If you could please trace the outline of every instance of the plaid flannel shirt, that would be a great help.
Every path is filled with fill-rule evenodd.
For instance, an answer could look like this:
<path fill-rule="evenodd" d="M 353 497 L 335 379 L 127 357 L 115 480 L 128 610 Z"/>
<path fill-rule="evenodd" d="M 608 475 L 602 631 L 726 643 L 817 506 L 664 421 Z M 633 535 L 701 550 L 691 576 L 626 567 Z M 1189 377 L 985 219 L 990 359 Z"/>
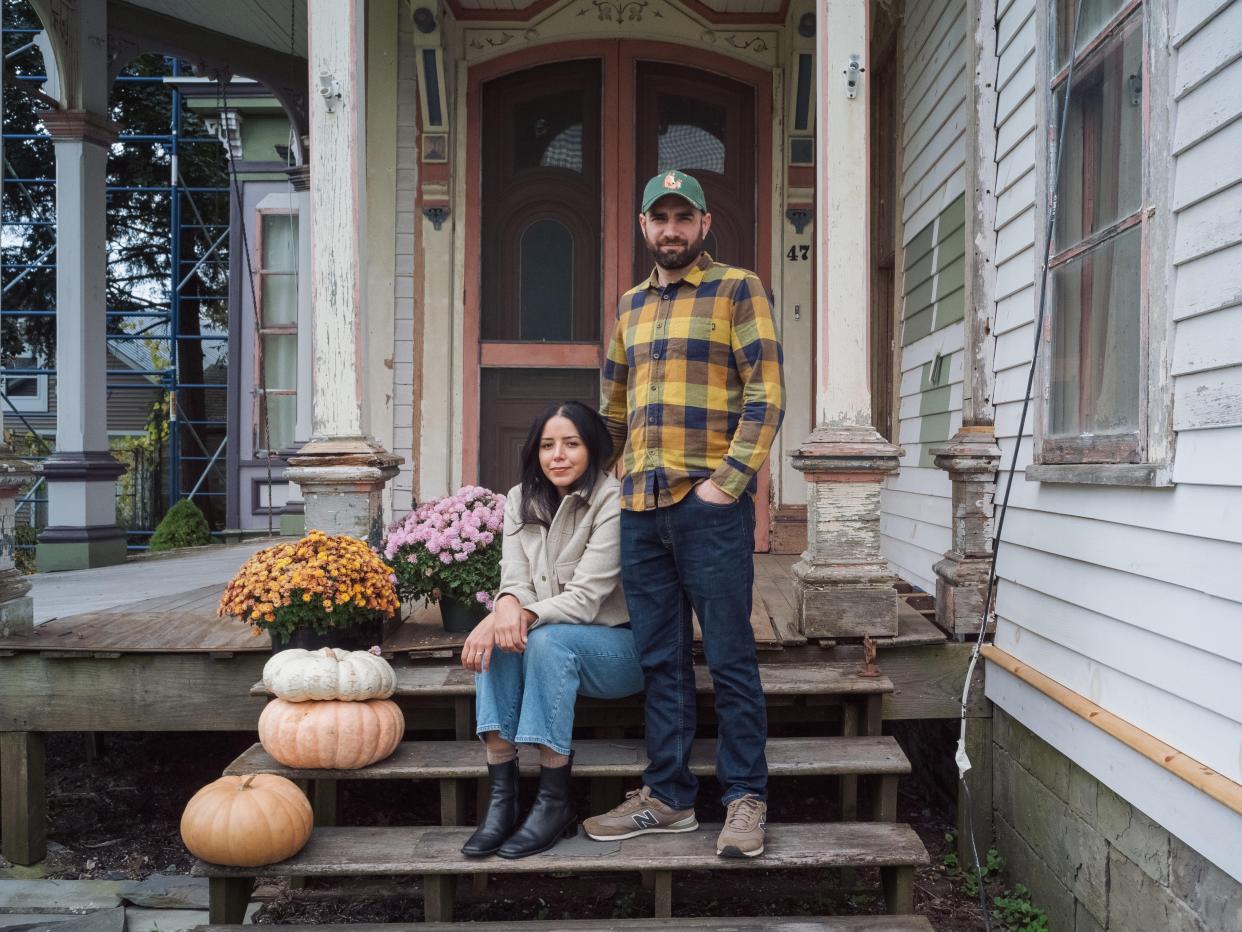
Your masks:
<path fill-rule="evenodd" d="M 603 374 L 601 411 L 623 464 L 621 503 L 624 510 L 646 510 L 679 502 L 699 480 L 709 478 L 734 500 L 755 489 L 755 475 L 767 457 L 782 420 L 784 403 L 783 356 L 766 290 L 756 274 L 713 261 L 705 252 L 683 280 L 662 288 L 655 274 L 622 296 Z"/>

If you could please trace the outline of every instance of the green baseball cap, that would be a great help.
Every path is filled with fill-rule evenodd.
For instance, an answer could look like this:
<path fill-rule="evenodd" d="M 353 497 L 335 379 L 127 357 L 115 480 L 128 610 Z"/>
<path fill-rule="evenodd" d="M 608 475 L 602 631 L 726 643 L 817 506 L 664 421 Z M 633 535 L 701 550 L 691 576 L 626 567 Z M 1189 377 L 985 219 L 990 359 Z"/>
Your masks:
<path fill-rule="evenodd" d="M 673 169 L 656 175 L 646 184 L 643 194 L 641 210 L 645 214 L 657 200 L 668 195 L 677 195 L 702 212 L 707 212 L 706 200 L 702 187 L 696 179 L 678 170 Z"/>

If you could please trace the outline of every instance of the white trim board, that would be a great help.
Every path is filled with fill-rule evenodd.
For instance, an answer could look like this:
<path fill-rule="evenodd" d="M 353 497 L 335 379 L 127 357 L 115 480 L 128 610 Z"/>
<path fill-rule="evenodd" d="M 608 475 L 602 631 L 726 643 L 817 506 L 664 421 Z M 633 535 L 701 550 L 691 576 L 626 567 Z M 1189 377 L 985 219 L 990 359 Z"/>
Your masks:
<path fill-rule="evenodd" d="M 988 698 L 1046 742 L 1236 880 L 1242 882 L 1242 849 L 1237 840 L 1242 837 L 1242 816 L 1218 802 L 1051 699 L 995 663 L 988 662 L 985 691 Z"/>

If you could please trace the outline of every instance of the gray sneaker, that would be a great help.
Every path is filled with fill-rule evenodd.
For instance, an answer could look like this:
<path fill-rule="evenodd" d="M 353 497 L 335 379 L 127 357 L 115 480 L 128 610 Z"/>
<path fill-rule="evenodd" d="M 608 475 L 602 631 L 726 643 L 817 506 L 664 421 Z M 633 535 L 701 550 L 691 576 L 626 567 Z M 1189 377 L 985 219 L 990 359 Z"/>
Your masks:
<path fill-rule="evenodd" d="M 607 813 L 586 819 L 583 824 L 586 834 L 594 840 L 603 841 L 621 840 L 648 833 L 676 833 L 694 831 L 699 827 L 693 809 L 675 810 L 652 796 L 648 787 L 644 786 L 640 789 L 629 792 L 622 803 Z"/>
<path fill-rule="evenodd" d="M 724 857 L 756 857 L 764 852 L 767 803 L 755 796 L 745 795 L 729 803 L 724 826 L 717 840 L 717 854 Z"/>

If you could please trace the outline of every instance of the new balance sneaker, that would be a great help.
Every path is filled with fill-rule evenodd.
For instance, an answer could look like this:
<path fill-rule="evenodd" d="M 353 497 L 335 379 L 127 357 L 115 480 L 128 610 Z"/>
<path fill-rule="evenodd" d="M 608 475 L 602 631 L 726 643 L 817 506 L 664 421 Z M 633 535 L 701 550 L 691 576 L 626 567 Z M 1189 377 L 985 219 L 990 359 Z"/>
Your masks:
<path fill-rule="evenodd" d="M 649 788 L 644 786 L 640 789 L 629 792 L 622 803 L 607 813 L 586 819 L 583 824 L 586 833 L 590 838 L 601 841 L 621 840 L 647 833 L 674 833 L 694 831 L 699 827 L 693 809 L 675 810 L 651 795 Z"/>
<path fill-rule="evenodd" d="M 724 857 L 756 857 L 764 852 L 767 803 L 755 796 L 745 795 L 728 804 L 724 826 L 717 840 L 717 854 Z"/>

